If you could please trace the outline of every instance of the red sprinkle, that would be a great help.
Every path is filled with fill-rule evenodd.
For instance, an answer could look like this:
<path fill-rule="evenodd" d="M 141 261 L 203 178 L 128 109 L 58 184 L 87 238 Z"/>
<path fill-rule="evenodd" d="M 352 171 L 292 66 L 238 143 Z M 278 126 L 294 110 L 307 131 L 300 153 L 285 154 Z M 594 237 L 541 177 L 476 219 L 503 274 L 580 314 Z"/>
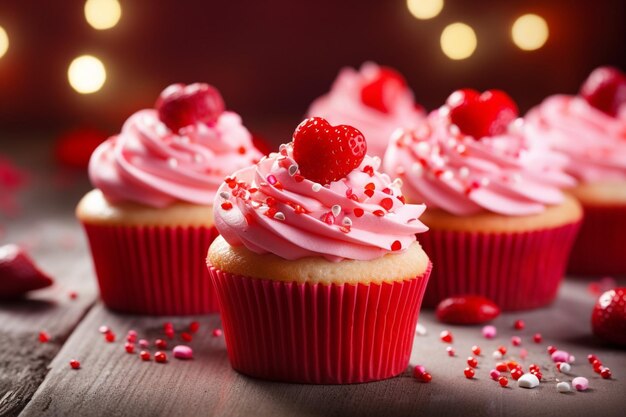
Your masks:
<path fill-rule="evenodd" d="M 71 368 L 76 370 L 80 368 L 80 362 L 78 360 L 72 359 L 69 363 Z"/>
<path fill-rule="evenodd" d="M 165 330 L 165 334 L 169 339 L 173 339 L 175 334 L 174 329 L 172 328 Z"/>
<path fill-rule="evenodd" d="M 44 331 L 40 331 L 38 337 L 40 343 L 47 343 L 50 339 L 50 337 L 48 333 Z"/>
<path fill-rule="evenodd" d="M 160 363 L 164 363 L 167 362 L 167 356 L 164 352 L 158 351 L 157 351 L 154 356 L 156 362 Z"/>
<path fill-rule="evenodd" d="M 496 349 L 503 355 L 505 355 L 507 351 L 507 348 L 504 346 L 500 346 Z"/>
<path fill-rule="evenodd" d="M 128 342 L 125 344 L 125 348 L 126 352 L 131 354 L 134 353 L 135 347 L 134 343 Z"/>
<path fill-rule="evenodd" d="M 360 208 L 355 208 L 353 211 L 354 214 L 357 218 L 363 216 L 364 212 L 364 210 Z"/>
<path fill-rule="evenodd" d="M 233 207 L 231 202 L 229 201 L 224 201 L 226 202 L 222 202 L 221 207 L 224 210 L 229 210 Z"/>
<path fill-rule="evenodd" d="M 541 343 L 542 339 L 542 335 L 539 333 L 535 333 L 533 337 L 533 341 L 538 344 Z"/>
<path fill-rule="evenodd" d="M 379 217 L 383 217 L 385 213 L 383 212 L 385 211 L 379 210 L 374 210 L 373 213 L 374 215 Z"/>
<path fill-rule="evenodd" d="M 511 370 L 511 376 L 514 380 L 518 380 L 523 374 L 523 371 L 517 368 Z"/>
<path fill-rule="evenodd" d="M 599 373 L 600 373 L 603 368 L 603 366 L 602 362 L 598 360 L 594 360 L 593 364 L 592 365 L 594 372 Z"/>
<path fill-rule="evenodd" d="M 504 387 L 508 385 L 508 379 L 504 376 L 500 376 L 498 379 L 500 386 Z"/>
<path fill-rule="evenodd" d="M 452 343 L 453 339 L 452 333 L 449 331 L 445 330 L 440 333 L 440 338 L 443 342 L 448 343 Z"/>
<path fill-rule="evenodd" d="M 505 372 L 509 370 L 507 364 L 503 362 L 498 362 L 496 365 L 496 369 L 501 372 Z"/>
<path fill-rule="evenodd" d="M 142 351 L 141 350 L 140 355 L 141 360 L 145 361 L 149 361 L 151 357 L 150 353 L 147 351 Z"/>
<path fill-rule="evenodd" d="M 449 347 L 446 347 L 446 351 L 448 354 L 448 356 L 453 357 L 455 356 L 455 350 L 451 346 L 447 346 Z"/>
<path fill-rule="evenodd" d="M 478 362 L 475 358 L 470 356 L 469 358 L 468 356 L 467 363 L 468 365 L 473 368 L 476 368 L 478 364 Z"/>
<path fill-rule="evenodd" d="M 196 333 L 199 329 L 200 325 L 199 322 L 195 321 L 194 321 L 190 323 L 189 327 L 189 331 L 192 333 Z"/>
<path fill-rule="evenodd" d="M 215 337 L 221 337 L 223 335 L 223 331 L 221 329 L 217 328 L 212 331 L 212 336 Z"/>
<path fill-rule="evenodd" d="M 367 188 L 364 192 L 364 194 L 371 198 L 374 194 L 374 190 L 368 189 Z"/>
<path fill-rule="evenodd" d="M 393 206 L 393 201 L 391 198 L 387 197 L 388 198 L 383 198 L 380 202 L 380 206 L 384 208 L 385 210 L 390 211 Z"/>
<path fill-rule="evenodd" d="M 431 382 L 432 378 L 431 374 L 427 372 L 426 372 L 422 374 L 421 377 L 422 382 L 427 383 Z"/>
<path fill-rule="evenodd" d="M 600 374 L 603 379 L 610 379 L 612 375 L 612 374 L 609 368 L 605 367 L 601 370 Z"/>
<path fill-rule="evenodd" d="M 516 369 L 520 369 L 521 367 L 517 362 L 513 361 L 509 361 L 507 364 L 507 367 L 511 370 Z"/>
<path fill-rule="evenodd" d="M 246 152 L 246 148 L 244 146 L 240 146 L 238 149 L 238 152 L 241 154 L 245 154 Z"/>
<path fill-rule="evenodd" d="M 479 346 L 474 345 L 471 349 L 472 353 L 478 356 L 481 354 L 481 350 Z"/>
<path fill-rule="evenodd" d="M 511 342 L 513 346 L 520 346 L 522 341 L 520 340 L 522 339 L 518 336 L 514 336 L 511 338 Z"/>
<path fill-rule="evenodd" d="M 116 340 L 116 336 L 113 332 L 109 331 L 110 332 L 105 333 L 105 340 L 110 343 L 114 342 Z"/>
<path fill-rule="evenodd" d="M 397 251 L 401 249 L 402 249 L 402 247 L 401 242 L 400 242 L 397 240 L 392 243 L 391 248 L 392 251 Z"/>
<path fill-rule="evenodd" d="M 182 332 L 181 334 L 181 338 L 186 342 L 191 342 L 193 338 L 191 334 L 187 332 Z"/>
<path fill-rule="evenodd" d="M 368 165 L 364 167 L 362 171 L 365 173 L 366 173 L 371 177 L 373 177 L 374 173 L 373 167 Z"/>
<path fill-rule="evenodd" d="M 514 328 L 517 330 L 521 330 L 525 328 L 525 323 L 523 320 L 519 320 L 519 319 L 514 322 Z"/>
<path fill-rule="evenodd" d="M 589 354 L 587 357 L 589 363 L 592 364 L 596 360 L 598 360 L 597 356 L 593 354 Z"/>
<path fill-rule="evenodd" d="M 70 291 L 68 294 L 69 298 L 73 300 L 77 299 L 78 295 L 76 291 Z"/>
<path fill-rule="evenodd" d="M 474 377 L 475 373 L 475 371 L 470 367 L 466 367 L 464 371 L 465 376 L 467 379 L 471 379 Z"/>
<path fill-rule="evenodd" d="M 558 349 L 554 346 L 550 345 L 547 347 L 547 351 L 550 355 L 556 351 Z"/>
<path fill-rule="evenodd" d="M 166 349 L 167 347 L 167 343 L 165 340 L 161 339 L 157 339 L 156 341 L 155 339 L 155 346 L 159 349 Z"/>

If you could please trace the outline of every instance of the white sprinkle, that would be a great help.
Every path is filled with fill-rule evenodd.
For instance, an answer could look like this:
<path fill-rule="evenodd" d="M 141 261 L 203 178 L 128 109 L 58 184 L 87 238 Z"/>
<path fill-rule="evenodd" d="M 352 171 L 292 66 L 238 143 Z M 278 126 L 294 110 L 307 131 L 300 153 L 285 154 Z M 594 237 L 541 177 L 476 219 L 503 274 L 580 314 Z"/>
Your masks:
<path fill-rule="evenodd" d="M 352 226 L 352 220 L 348 217 L 344 217 L 342 221 L 342 225 L 345 226 L 349 227 Z"/>
<path fill-rule="evenodd" d="M 155 127 L 155 131 L 159 136 L 163 136 L 167 133 L 167 129 L 165 125 L 162 123 L 158 123 Z"/>
<path fill-rule="evenodd" d="M 334 205 L 331 207 L 331 211 L 333 215 L 333 216 L 338 217 L 342 210 L 340 205 Z"/>
<path fill-rule="evenodd" d="M 490 180 L 488 178 L 484 177 L 483 176 L 480 181 L 481 186 L 485 187 L 489 185 L 490 184 Z"/>
<path fill-rule="evenodd" d="M 461 144 L 456 147 L 456 149 L 457 153 L 461 154 L 465 152 L 466 150 L 466 146 Z"/>
<path fill-rule="evenodd" d="M 406 172 L 405 171 L 404 167 L 398 166 L 396 169 L 396 174 L 398 175 L 402 175 Z"/>
<path fill-rule="evenodd" d="M 534 375 L 530 373 L 526 373 L 521 376 L 518 380 L 518 386 L 523 388 L 527 388 L 531 389 L 537 387 L 539 384 L 539 379 Z"/>
<path fill-rule="evenodd" d="M 518 118 L 508 125 L 508 132 L 514 134 L 518 134 L 522 132 L 523 128 L 523 120 L 522 118 Z"/>
<path fill-rule="evenodd" d="M 428 155 L 430 151 L 430 147 L 429 143 L 425 142 L 421 142 L 416 145 L 416 152 L 419 156 L 424 157 L 428 156 Z"/>
<path fill-rule="evenodd" d="M 449 181 L 453 179 L 453 174 L 451 171 L 447 170 L 442 173 L 441 178 L 444 181 Z"/>
<path fill-rule="evenodd" d="M 178 161 L 174 158 L 169 158 L 167 161 L 168 165 L 172 168 L 176 168 L 178 165 Z"/>
<path fill-rule="evenodd" d="M 312 189 L 314 192 L 318 192 L 320 191 L 322 187 L 321 184 L 317 183 L 315 183 L 312 185 Z"/>
<path fill-rule="evenodd" d="M 284 213 L 280 212 L 276 212 L 274 216 L 274 219 L 278 220 L 283 221 L 286 219 Z"/>
<path fill-rule="evenodd" d="M 449 128 L 450 133 L 454 136 L 459 136 L 461 132 L 458 126 L 454 124 L 451 124 Z"/>
<path fill-rule="evenodd" d="M 449 138 L 447 141 L 447 146 L 451 148 L 455 147 L 457 145 L 458 141 L 454 138 Z"/>
<path fill-rule="evenodd" d="M 499 350 L 495 350 L 492 355 L 493 358 L 497 360 L 502 359 L 503 355 Z"/>
<path fill-rule="evenodd" d="M 423 173 L 423 169 L 422 165 L 416 162 L 411 165 L 411 169 L 413 173 L 417 175 L 421 175 Z"/>
<path fill-rule="evenodd" d="M 556 386 L 558 392 L 563 393 L 567 393 L 572 391 L 570 384 L 567 382 L 558 382 Z"/>
<path fill-rule="evenodd" d="M 576 356 L 570 355 L 568 359 L 569 364 L 571 364 L 575 362 L 575 357 Z"/>
<path fill-rule="evenodd" d="M 450 110 L 449 106 L 445 105 L 441 107 L 440 107 L 438 111 L 439 114 L 443 117 L 447 117 L 450 112 Z"/>
<path fill-rule="evenodd" d="M 520 183 L 522 180 L 522 178 L 520 174 L 518 173 L 516 173 L 511 176 L 511 181 L 515 183 Z"/>
<path fill-rule="evenodd" d="M 417 323 L 415 331 L 415 333 L 421 336 L 422 336 L 426 335 L 427 331 L 426 327 L 419 323 Z"/>
<path fill-rule="evenodd" d="M 290 165 L 288 169 L 288 172 L 290 176 L 294 176 L 297 172 L 299 168 L 300 167 L 296 164 L 292 164 L 294 165 Z"/>
<path fill-rule="evenodd" d="M 230 198 L 230 193 L 225 191 L 221 191 L 223 192 L 219 192 L 221 193 L 219 194 L 222 199 L 227 200 Z"/>
<path fill-rule="evenodd" d="M 269 210 L 269 206 L 265 205 L 266 204 L 262 204 L 258 207 L 259 213 L 260 211 L 262 215 L 263 214 Z"/>
<path fill-rule="evenodd" d="M 467 178 L 469 176 L 470 172 L 469 168 L 464 166 L 459 169 L 459 176 L 463 178 Z"/>
<path fill-rule="evenodd" d="M 557 368 L 560 372 L 565 373 L 570 372 L 571 368 L 570 364 L 563 362 L 559 362 L 561 363 L 557 364 Z"/>
<path fill-rule="evenodd" d="M 400 188 L 403 186 L 403 182 L 402 179 L 399 178 L 395 178 L 392 183 L 392 186 Z"/>
<path fill-rule="evenodd" d="M 204 158 L 199 154 L 195 154 L 193 158 L 196 163 L 200 163 L 204 161 Z"/>
<path fill-rule="evenodd" d="M 378 169 L 381 163 L 381 158 L 377 156 L 374 156 L 372 159 L 374 167 L 373 166 L 374 170 L 376 170 Z"/>
<path fill-rule="evenodd" d="M 260 160 L 259 163 L 260 163 L 266 160 L 267 158 L 267 156 L 263 156 Z"/>

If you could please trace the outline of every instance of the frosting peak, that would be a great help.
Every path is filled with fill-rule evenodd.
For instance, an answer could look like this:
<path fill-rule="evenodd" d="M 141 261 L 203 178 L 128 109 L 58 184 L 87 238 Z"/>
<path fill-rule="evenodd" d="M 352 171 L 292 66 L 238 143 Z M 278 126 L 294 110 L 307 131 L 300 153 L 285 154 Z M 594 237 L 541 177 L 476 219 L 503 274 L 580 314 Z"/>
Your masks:
<path fill-rule="evenodd" d="M 428 230 L 418 219 L 425 209 L 424 205 L 405 204 L 398 181 L 393 181 L 385 174 L 379 173 L 380 159 L 366 156 L 358 167 L 350 172 L 346 177 L 323 186 L 301 176 L 293 156 L 293 144 L 282 145 L 279 153 L 272 153 L 255 165 L 241 170 L 226 179 L 220 188 L 215 201 L 215 225 L 226 240 L 233 246 L 244 245 L 255 253 L 271 253 L 286 259 L 297 259 L 309 256 L 320 256 L 334 262 L 345 259 L 364 260 L 374 259 L 391 252 L 403 251 L 416 240 L 415 234 Z"/>
<path fill-rule="evenodd" d="M 97 148 L 92 155 L 89 166 L 89 175 L 92 183 L 112 202 L 130 201 L 154 207 L 165 207 L 176 201 L 183 201 L 204 205 L 212 205 L 218 187 L 225 175 L 260 158 L 261 154 L 252 144 L 251 135 L 242 124 L 239 116 L 231 112 L 223 112 L 212 125 L 199 122 L 188 126 L 175 133 L 159 120 L 156 110 L 147 109 L 136 112 L 123 125 L 121 133 L 108 139 Z"/>

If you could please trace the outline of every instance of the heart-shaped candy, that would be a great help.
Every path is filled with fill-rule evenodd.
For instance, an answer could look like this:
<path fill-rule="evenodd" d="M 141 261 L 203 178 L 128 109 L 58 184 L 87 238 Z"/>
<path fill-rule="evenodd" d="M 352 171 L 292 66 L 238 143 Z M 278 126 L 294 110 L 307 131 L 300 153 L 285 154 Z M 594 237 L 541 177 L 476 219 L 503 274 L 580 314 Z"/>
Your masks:
<path fill-rule="evenodd" d="M 158 112 L 159 119 L 169 128 L 174 132 L 178 132 L 181 128 L 201 122 L 207 124 L 214 123 L 224 111 L 225 107 L 224 102 L 218 90 L 210 85 L 203 83 L 195 83 L 190 85 L 178 84 L 172 84 L 162 91 L 157 101 L 155 106 Z"/>
<path fill-rule="evenodd" d="M 450 109 L 450 116 L 451 122 L 457 126 L 464 134 L 471 136 L 478 140 L 486 136 L 492 136 L 505 133 L 509 124 L 518 117 L 518 108 L 514 101 L 505 93 L 499 90 L 488 90 L 482 93 L 482 94 L 472 89 L 462 89 L 456 91 L 449 96 L 446 102 Z"/>
<path fill-rule="evenodd" d="M 322 184 L 326 184 L 345 177 L 349 173 L 360 165 L 366 155 L 367 145 L 363 134 L 357 129 L 351 126 L 345 125 L 332 126 L 324 118 L 315 117 L 304 120 L 295 130 L 293 136 L 293 157 L 298 164 L 301 175 L 310 180 Z"/>

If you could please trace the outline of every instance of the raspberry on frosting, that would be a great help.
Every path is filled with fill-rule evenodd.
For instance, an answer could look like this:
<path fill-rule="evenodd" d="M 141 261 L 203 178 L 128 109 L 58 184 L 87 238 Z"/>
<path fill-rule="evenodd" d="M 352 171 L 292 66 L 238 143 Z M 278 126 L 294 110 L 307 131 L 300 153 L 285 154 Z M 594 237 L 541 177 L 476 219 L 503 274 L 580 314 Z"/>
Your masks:
<path fill-rule="evenodd" d="M 158 109 L 147 109 L 138 111 L 127 120 L 119 134 L 106 140 L 92 154 L 89 165 L 89 173 L 92 184 L 101 191 L 110 202 L 130 201 L 154 207 L 165 207 L 177 201 L 182 201 L 204 205 L 211 205 L 224 175 L 260 159 L 262 155 L 253 145 L 251 133 L 241 124 L 241 118 L 235 113 L 223 110 L 220 106 L 216 90 L 205 84 L 193 84 L 189 89 L 181 85 L 171 86 L 164 90 L 158 104 Z"/>
<path fill-rule="evenodd" d="M 315 100 L 311 105 L 308 111 L 308 117 L 318 116 L 326 119 L 333 124 L 347 124 L 356 127 L 364 134 L 368 141 L 368 154 L 382 158 L 392 133 L 396 128 L 414 128 L 425 116 L 423 109 L 415 103 L 413 94 L 402 76 L 395 70 L 387 67 L 379 66 L 371 62 L 365 62 L 358 71 L 348 67 L 341 70 L 329 93 Z"/>
<path fill-rule="evenodd" d="M 564 199 L 561 188 L 573 186 L 576 181 L 561 171 L 568 160 L 563 156 L 549 150 L 545 143 L 530 140 L 522 133 L 523 119 L 515 119 L 502 128 L 499 124 L 495 131 L 470 124 L 472 132 L 483 132 L 478 141 L 475 134 L 464 133 L 452 120 L 450 107 L 446 105 L 430 114 L 428 120 L 417 129 L 397 131 L 385 156 L 384 165 L 386 172 L 398 175 L 403 179 L 408 197 L 413 201 L 425 202 L 430 208 L 439 208 L 456 215 L 472 215 L 484 210 L 506 215 L 528 215 L 542 212 L 546 205 L 560 204 Z M 491 113 L 488 123 L 502 123 L 497 113 Z"/>
<path fill-rule="evenodd" d="M 391 252 L 402 251 L 416 240 L 415 234 L 428 230 L 419 220 L 426 206 L 405 203 L 398 180 L 393 181 L 385 174 L 379 172 L 380 159 L 363 155 L 356 165 L 348 170 L 340 177 L 323 184 L 306 177 L 301 170 L 296 157 L 298 140 L 280 146 L 280 152 L 270 154 L 255 165 L 241 170 L 226 178 L 215 201 L 215 224 L 226 241 L 233 246 L 244 245 L 255 253 L 272 253 L 286 259 L 297 259 L 309 256 L 321 256 L 331 261 L 339 261 L 343 259 L 368 260 L 377 258 Z M 320 155 L 320 164 L 326 164 L 326 155 Z"/>

